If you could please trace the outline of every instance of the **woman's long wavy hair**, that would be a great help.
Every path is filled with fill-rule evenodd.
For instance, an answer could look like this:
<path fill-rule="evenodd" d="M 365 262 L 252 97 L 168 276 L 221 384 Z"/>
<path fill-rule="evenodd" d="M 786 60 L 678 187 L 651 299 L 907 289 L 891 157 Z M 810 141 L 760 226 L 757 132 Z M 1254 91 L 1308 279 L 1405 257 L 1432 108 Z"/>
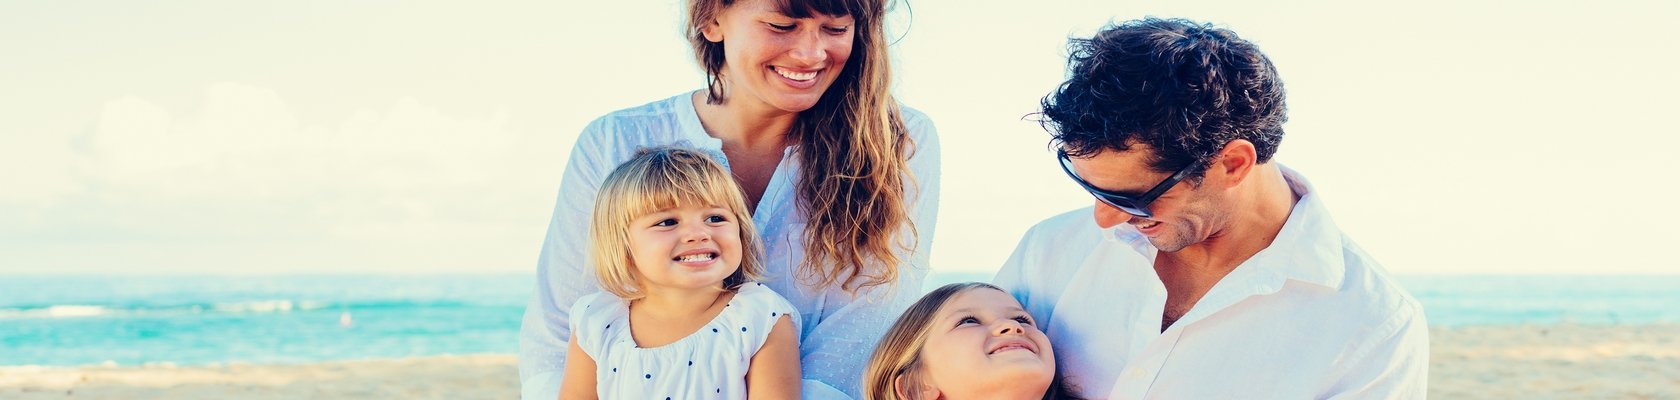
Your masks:
<path fill-rule="evenodd" d="M 796 189 L 799 207 L 808 217 L 803 237 L 805 256 L 801 261 L 800 276 L 819 288 L 837 284 L 847 291 L 894 283 L 902 261 L 895 250 L 911 250 L 917 241 L 905 199 L 906 185 L 914 185 L 906 162 L 914 150 L 895 100 L 889 93 L 891 72 L 883 23 L 887 0 L 777 0 L 779 11 L 792 18 L 805 18 L 817 13 L 828 15 L 848 15 L 854 18 L 854 38 L 851 56 L 836 80 L 813 107 L 800 113 L 787 135 L 795 141 L 801 169 Z M 721 74 L 725 65 L 724 45 L 706 40 L 701 29 L 737 0 L 690 0 L 686 34 L 707 77 L 707 103 L 720 104 L 727 101 Z M 876 271 L 863 268 L 873 262 L 880 266 Z"/>

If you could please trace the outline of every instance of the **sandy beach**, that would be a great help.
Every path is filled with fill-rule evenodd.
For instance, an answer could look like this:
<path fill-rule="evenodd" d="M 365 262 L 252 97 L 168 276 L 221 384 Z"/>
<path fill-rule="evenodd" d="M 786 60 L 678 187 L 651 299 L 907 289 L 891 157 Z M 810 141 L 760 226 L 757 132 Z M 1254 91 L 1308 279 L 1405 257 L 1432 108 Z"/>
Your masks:
<path fill-rule="evenodd" d="M 515 355 L 471 355 L 378 360 L 329 362 L 299 365 L 239 365 L 181 368 L 166 366 L 120 367 L 89 366 L 74 368 L 0 367 L 0 398 L 11 400 L 40 399 L 452 399 L 515 399 L 519 396 Z"/>
<path fill-rule="evenodd" d="M 435 399 L 515 399 L 518 395 L 514 355 L 472 355 L 334 362 L 299 365 L 233 365 L 210 367 L 176 367 L 164 365 L 133 367 L 88 366 L 69 368 L 0 366 L 0 399 L 363 399 L 386 398 Z M 1608 326 L 1542 326 L 1439 328 L 1432 330 L 1431 398 L 1444 399 L 1680 399 L 1680 325 Z"/>
<path fill-rule="evenodd" d="M 1430 397 L 1441 399 L 1680 399 L 1680 324 L 1633 326 L 1572 326 L 1472 327 L 1449 329 L 1432 329 Z"/>

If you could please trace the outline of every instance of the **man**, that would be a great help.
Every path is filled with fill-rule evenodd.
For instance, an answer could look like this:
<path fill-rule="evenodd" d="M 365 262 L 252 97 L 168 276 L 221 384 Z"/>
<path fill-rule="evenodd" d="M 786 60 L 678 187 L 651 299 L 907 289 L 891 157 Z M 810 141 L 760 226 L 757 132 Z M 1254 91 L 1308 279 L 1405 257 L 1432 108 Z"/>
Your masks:
<path fill-rule="evenodd" d="M 1185 20 L 1142 19 L 1105 28 L 1092 39 L 1072 41 L 1070 79 L 1043 101 L 1042 123 L 1052 133 L 1061 169 L 1098 199 L 1094 207 L 1052 217 L 1031 229 L 994 281 L 1014 293 L 1050 337 L 1063 373 L 1083 397 L 1123 399 L 1338 398 L 1423 398 L 1426 393 L 1428 338 L 1423 309 L 1336 225 L 1304 176 L 1270 160 L 1280 142 L 1285 114 L 1284 91 L 1273 64 L 1255 46 L 1227 30 Z"/>

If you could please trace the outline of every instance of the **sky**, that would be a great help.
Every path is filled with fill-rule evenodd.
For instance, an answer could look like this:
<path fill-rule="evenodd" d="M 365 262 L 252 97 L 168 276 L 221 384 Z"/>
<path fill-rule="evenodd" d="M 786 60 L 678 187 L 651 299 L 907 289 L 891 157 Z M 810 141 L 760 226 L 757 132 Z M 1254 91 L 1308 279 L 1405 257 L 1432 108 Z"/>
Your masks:
<path fill-rule="evenodd" d="M 601 115 L 699 88 L 705 84 L 681 35 L 681 1 L 195 1 L 139 2 L 73 0 L 0 4 L 0 274 L 101 274 L 532 273 L 569 149 L 584 124 Z M 1026 116 L 1064 77 L 1067 38 L 1090 35 L 1106 23 L 1145 16 L 1185 17 L 1229 27 L 1267 52 L 1286 83 L 1290 118 L 1277 160 L 1309 177 L 1342 229 L 1395 274 L 1674 274 L 1680 264 L 1665 249 L 1680 243 L 1671 158 L 1680 143 L 1671 119 L 1680 103 L 1680 46 L 1665 25 L 1680 16 L 1680 3 L 1669 1 L 1456 1 L 1360 2 L 913 0 L 891 18 L 896 96 L 935 121 L 942 145 L 941 207 L 931 255 L 935 271 L 990 272 L 1003 262 L 1028 227 L 1043 219 L 1093 202 L 1056 167 L 1043 130 Z"/>

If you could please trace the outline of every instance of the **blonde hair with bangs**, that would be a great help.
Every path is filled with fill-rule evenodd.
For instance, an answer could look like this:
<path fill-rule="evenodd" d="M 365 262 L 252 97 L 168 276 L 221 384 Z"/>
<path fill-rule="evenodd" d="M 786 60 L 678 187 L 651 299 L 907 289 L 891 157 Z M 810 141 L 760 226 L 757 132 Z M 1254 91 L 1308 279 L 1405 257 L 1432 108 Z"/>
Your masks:
<path fill-rule="evenodd" d="M 631 254 L 629 232 L 631 221 L 652 213 L 686 204 L 704 204 L 729 209 L 740 230 L 742 257 L 738 269 L 723 281 L 722 289 L 733 291 L 746 282 L 762 279 L 764 273 L 760 240 L 739 187 L 723 167 L 704 153 L 674 146 L 640 150 L 636 156 L 620 165 L 608 176 L 596 198 L 590 229 L 591 254 L 602 289 L 629 301 L 647 296 L 639 281 Z"/>

